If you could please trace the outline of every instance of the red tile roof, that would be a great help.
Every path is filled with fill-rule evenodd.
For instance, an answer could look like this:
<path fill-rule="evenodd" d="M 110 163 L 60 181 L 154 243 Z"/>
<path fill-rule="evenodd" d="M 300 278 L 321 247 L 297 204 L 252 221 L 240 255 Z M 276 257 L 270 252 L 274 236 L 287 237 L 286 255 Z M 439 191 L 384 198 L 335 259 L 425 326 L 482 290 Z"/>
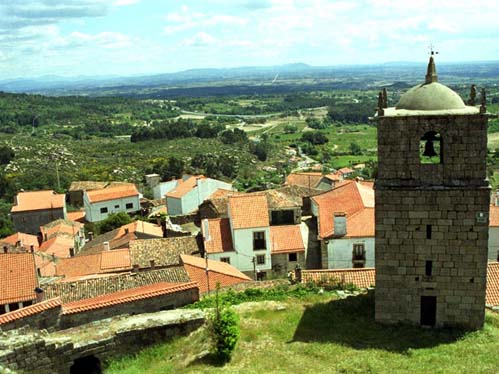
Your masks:
<path fill-rule="evenodd" d="M 62 234 L 66 234 L 72 237 L 78 236 L 81 229 L 83 229 L 84 225 L 83 223 L 71 221 L 69 220 L 59 219 L 54 221 L 40 227 L 40 230 L 43 235 L 45 241 L 45 235 L 49 239 L 55 236 L 58 236 Z"/>
<path fill-rule="evenodd" d="M 206 179 L 206 177 L 202 175 L 197 175 L 195 176 L 191 176 L 185 180 L 179 180 L 177 186 L 172 190 L 167 193 L 166 192 L 166 197 L 175 198 L 180 198 L 182 197 L 196 187 L 197 185 L 198 180 L 202 179 Z"/>
<path fill-rule="evenodd" d="M 499 227 L 499 206 L 492 205 L 490 206 L 489 219 L 489 226 L 492 227 Z"/>
<path fill-rule="evenodd" d="M 320 284 L 330 282 L 346 284 L 352 284 L 359 288 L 365 288 L 374 286 L 375 282 L 375 268 L 362 268 L 358 269 L 339 269 L 317 270 L 302 270 L 302 279 L 304 283 L 311 282 Z"/>
<path fill-rule="evenodd" d="M 84 222 L 85 217 L 86 213 L 85 211 L 76 211 L 72 212 L 68 212 L 67 215 L 67 219 L 71 221 L 80 222 Z"/>
<path fill-rule="evenodd" d="M 499 306 L 499 262 L 488 262 L 487 276 L 486 299 L 486 304 L 493 306 Z"/>
<path fill-rule="evenodd" d="M 354 172 L 355 171 L 347 167 L 345 167 L 340 169 L 339 168 L 338 173 L 339 173 L 343 175 L 344 174 L 349 174 Z"/>
<path fill-rule="evenodd" d="M 294 173 L 287 176 L 286 181 L 286 185 L 296 185 L 311 188 L 315 188 L 319 184 L 323 177 L 323 174 L 320 172 L 304 172 L 300 173 Z"/>
<path fill-rule="evenodd" d="M 108 307 L 160 296 L 184 291 L 194 289 L 198 289 L 198 284 L 194 282 L 177 284 L 162 282 L 149 285 L 116 292 L 92 298 L 75 301 L 63 305 L 63 315 L 74 314 Z"/>
<path fill-rule="evenodd" d="M 317 204 L 319 212 L 318 223 L 319 221 L 319 237 L 323 239 L 332 236 L 334 232 L 334 219 L 333 217 L 335 212 L 342 212 L 346 213 L 347 219 L 347 233 L 345 237 L 359 237 L 374 236 L 374 191 L 371 183 L 362 183 L 354 181 L 346 181 L 334 189 L 311 198 Z"/>
<path fill-rule="evenodd" d="M 204 240 L 204 248 L 207 253 L 220 253 L 234 250 L 233 246 L 231 229 L 230 228 L 230 223 L 228 218 L 223 218 L 219 219 L 209 219 L 203 222 L 207 222 L 208 226 L 208 233 L 204 232 L 205 228 L 205 224 L 203 223 L 201 227 L 203 231 L 203 235 L 205 238 L 209 234 L 209 240 Z"/>
<path fill-rule="evenodd" d="M 15 311 L 0 315 L 0 325 L 5 324 L 44 312 L 45 311 L 58 307 L 62 305 L 62 300 L 59 298 L 52 299 L 40 302 L 27 307 L 22 308 Z"/>
<path fill-rule="evenodd" d="M 58 235 L 60 236 L 55 236 L 48 240 L 42 243 L 39 250 L 47 254 L 55 256 L 59 258 L 66 258 L 71 256 L 69 249 L 75 247 L 75 242 L 73 237 L 66 235 Z"/>
<path fill-rule="evenodd" d="M 128 233 L 136 233 L 136 232 L 157 237 L 163 237 L 163 231 L 161 226 L 140 220 L 138 220 L 128 224 L 120 227 L 115 236 L 115 238 L 121 237 L 126 234 L 128 229 Z"/>
<path fill-rule="evenodd" d="M 206 260 L 202 258 L 186 255 L 180 255 L 185 268 L 191 280 L 199 284 L 200 292 L 203 293 L 207 292 L 209 288 L 213 291 L 219 282 L 221 287 L 225 287 L 244 282 L 251 281 L 251 279 L 247 276 L 229 264 L 218 261 L 208 260 L 208 265 L 209 273 L 207 278 L 206 271 Z M 208 288 L 208 277 L 210 286 Z"/>
<path fill-rule="evenodd" d="M 228 197 L 229 195 L 240 194 L 244 194 L 244 192 L 240 192 L 219 188 L 218 189 L 214 191 L 211 195 L 206 198 L 205 200 L 210 200 L 220 198 Z"/>
<path fill-rule="evenodd" d="M 78 277 L 87 275 L 122 271 L 131 270 L 130 249 L 122 249 L 120 250 L 114 250 L 106 251 L 94 254 L 85 255 L 69 258 L 59 259 L 56 265 L 56 276 L 74 277 Z"/>
<path fill-rule="evenodd" d="M 30 249 L 31 244 L 34 248 L 34 250 L 38 250 L 39 247 L 38 238 L 37 236 L 18 232 L 14 234 L 4 238 L 0 240 L 0 245 L 16 246 L 20 241 L 20 245 L 26 249 Z"/>
<path fill-rule="evenodd" d="M 34 253 L 0 253 L 0 305 L 37 299 L 34 290 L 38 285 L 38 279 L 36 274 Z"/>
<path fill-rule="evenodd" d="M 229 207 L 230 217 L 233 229 L 265 227 L 270 226 L 270 224 L 267 199 L 265 195 L 252 194 L 250 195 L 237 195 L 229 197 Z"/>
<path fill-rule="evenodd" d="M 89 201 L 92 203 L 111 200 L 124 198 L 129 197 L 138 196 L 139 192 L 134 184 L 126 184 L 124 185 L 119 185 L 107 187 L 103 189 L 94 190 L 85 192 L 87 196 Z"/>
<path fill-rule="evenodd" d="M 53 209 L 62 209 L 65 205 L 65 194 L 57 194 L 52 190 L 45 191 L 19 192 L 16 197 L 16 204 L 12 207 L 11 212 L 17 212 L 38 210 Z"/>
<path fill-rule="evenodd" d="M 304 244 L 300 228 L 300 225 L 285 225 L 281 226 L 271 226 L 270 229 L 272 253 L 282 253 L 301 252 L 305 250 Z"/>

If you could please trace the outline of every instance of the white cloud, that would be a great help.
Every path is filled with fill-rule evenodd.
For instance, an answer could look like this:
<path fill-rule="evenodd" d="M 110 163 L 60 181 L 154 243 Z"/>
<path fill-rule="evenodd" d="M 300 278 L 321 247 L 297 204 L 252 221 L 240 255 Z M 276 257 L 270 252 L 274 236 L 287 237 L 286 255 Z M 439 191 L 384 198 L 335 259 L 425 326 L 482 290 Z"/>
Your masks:
<path fill-rule="evenodd" d="M 114 1 L 113 5 L 118 6 L 126 6 L 135 4 L 139 3 L 140 0 L 118 0 Z"/>
<path fill-rule="evenodd" d="M 203 32 L 199 32 L 192 37 L 187 39 L 182 42 L 182 45 L 187 46 L 202 47 L 211 45 L 217 42 L 217 39 L 215 38 L 211 35 L 207 33 Z"/>

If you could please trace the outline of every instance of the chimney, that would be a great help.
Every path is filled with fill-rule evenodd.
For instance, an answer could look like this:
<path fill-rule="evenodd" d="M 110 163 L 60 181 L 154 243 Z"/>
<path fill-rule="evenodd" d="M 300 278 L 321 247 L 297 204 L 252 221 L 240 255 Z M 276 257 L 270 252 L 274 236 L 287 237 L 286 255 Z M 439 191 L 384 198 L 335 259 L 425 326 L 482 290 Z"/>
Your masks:
<path fill-rule="evenodd" d="M 139 266 L 138 264 L 134 264 L 132 270 L 133 273 L 138 273 L 139 271 Z"/>
<path fill-rule="evenodd" d="M 18 248 L 22 246 L 22 241 L 20 240 L 16 242 L 16 247 Z"/>
<path fill-rule="evenodd" d="M 88 232 L 89 240 L 90 241 L 94 240 L 93 239 L 93 232 Z"/>
<path fill-rule="evenodd" d="M 129 233 L 129 229 L 127 228 L 125 228 L 124 232 L 125 230 L 125 234 L 128 234 Z"/>
<path fill-rule="evenodd" d="M 44 241 L 47 241 L 48 239 L 48 237 L 46 233 L 44 235 Z"/>
<path fill-rule="evenodd" d="M 8 253 L 8 246 L 4 246 L 3 249 L 3 251 L 5 254 Z"/>
<path fill-rule="evenodd" d="M 103 243 L 104 251 L 109 251 L 110 249 L 110 245 L 108 241 L 107 241 Z"/>
<path fill-rule="evenodd" d="M 74 248 L 70 247 L 72 248 L 69 248 L 69 251 L 70 257 L 74 257 L 75 256 L 75 252 Z"/>
<path fill-rule="evenodd" d="M 34 290 L 34 291 L 36 294 L 36 303 L 42 302 L 44 299 L 44 290 L 42 288 L 38 287 L 37 286 Z"/>
<path fill-rule="evenodd" d="M 333 217 L 334 221 L 334 236 L 345 236 L 347 232 L 346 216 L 346 212 L 335 212 Z"/>
<path fill-rule="evenodd" d="M 34 251 L 34 245 L 30 245 L 30 252 L 33 253 Z"/>
<path fill-rule="evenodd" d="M 150 265 L 151 269 L 154 269 L 155 267 L 155 260 L 153 259 L 150 260 Z"/>

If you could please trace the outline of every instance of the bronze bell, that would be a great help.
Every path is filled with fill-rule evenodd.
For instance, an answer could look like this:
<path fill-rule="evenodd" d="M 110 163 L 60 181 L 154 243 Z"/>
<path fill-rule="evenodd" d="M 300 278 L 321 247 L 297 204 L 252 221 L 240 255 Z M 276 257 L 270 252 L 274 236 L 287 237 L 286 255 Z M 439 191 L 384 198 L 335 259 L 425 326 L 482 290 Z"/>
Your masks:
<path fill-rule="evenodd" d="M 434 149 L 433 142 L 432 140 L 427 140 L 425 144 L 425 150 L 424 148 L 423 156 L 430 157 L 438 156 Z"/>

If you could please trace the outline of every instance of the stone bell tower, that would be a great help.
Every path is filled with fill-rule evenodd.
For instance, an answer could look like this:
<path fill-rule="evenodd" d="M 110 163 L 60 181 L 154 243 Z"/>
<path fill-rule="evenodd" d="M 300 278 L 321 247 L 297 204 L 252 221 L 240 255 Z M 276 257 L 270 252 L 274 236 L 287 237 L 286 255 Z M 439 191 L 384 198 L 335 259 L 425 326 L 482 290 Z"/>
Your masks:
<path fill-rule="evenodd" d="M 380 93 L 379 106 L 376 118 L 378 127 L 378 177 L 375 188 L 376 221 L 375 248 L 376 280 L 375 319 L 383 323 L 407 322 L 429 326 L 462 326 L 475 329 L 482 327 L 484 322 L 487 261 L 489 195 L 490 186 L 486 177 L 487 127 L 488 116 L 485 109 L 485 92 L 482 92 L 482 105 L 475 106 L 474 86 L 469 105 L 465 105 L 458 94 L 438 82 L 434 60 L 431 56 L 425 81 L 406 92 L 395 107 L 387 108 L 386 91 Z"/>

